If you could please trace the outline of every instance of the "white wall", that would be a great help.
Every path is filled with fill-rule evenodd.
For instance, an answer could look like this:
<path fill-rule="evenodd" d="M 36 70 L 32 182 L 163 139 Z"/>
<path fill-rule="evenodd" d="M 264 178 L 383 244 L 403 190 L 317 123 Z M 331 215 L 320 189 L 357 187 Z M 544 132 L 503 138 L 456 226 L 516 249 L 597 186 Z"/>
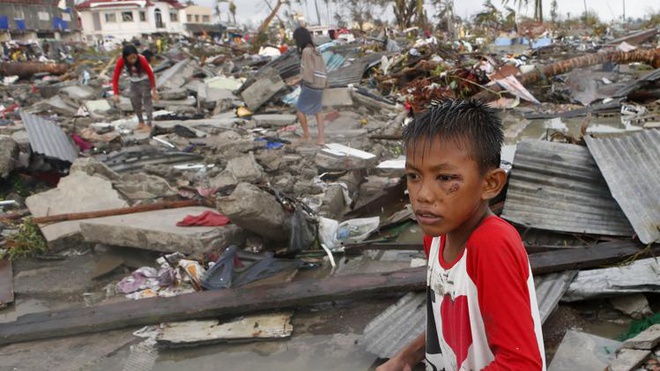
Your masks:
<path fill-rule="evenodd" d="M 119 7 L 107 8 L 96 8 L 86 9 L 79 11 L 83 32 L 85 39 L 89 40 L 89 36 L 95 39 L 111 35 L 121 40 L 129 40 L 135 36 L 139 38 L 141 34 L 163 32 L 178 33 L 183 31 L 183 27 L 181 22 L 182 12 L 173 8 L 167 3 L 156 2 L 154 6 L 145 8 L 123 8 Z M 157 28 L 155 13 L 156 9 L 160 9 L 165 28 Z M 94 28 L 94 17 L 93 13 L 100 13 L 100 18 L 101 30 L 97 32 Z M 127 12 L 130 11 L 133 13 L 133 21 L 127 22 L 122 21 L 122 12 Z M 105 13 L 114 13 L 116 22 L 106 22 Z M 178 19 L 175 23 L 170 20 L 170 11 L 174 12 L 178 15 Z M 139 11 L 144 11 L 146 14 L 146 21 L 140 21 Z"/>

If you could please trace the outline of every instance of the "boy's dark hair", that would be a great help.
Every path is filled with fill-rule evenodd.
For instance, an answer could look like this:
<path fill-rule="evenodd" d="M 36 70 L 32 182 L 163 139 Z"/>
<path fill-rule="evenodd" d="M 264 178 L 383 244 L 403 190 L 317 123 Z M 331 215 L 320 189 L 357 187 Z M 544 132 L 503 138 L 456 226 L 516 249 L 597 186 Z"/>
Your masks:
<path fill-rule="evenodd" d="M 313 44 L 311 33 L 305 27 L 299 27 L 294 31 L 293 36 L 299 53 L 302 53 L 302 50 L 309 45 L 315 47 L 314 42 Z"/>
<path fill-rule="evenodd" d="M 444 100 L 434 104 L 429 109 L 418 115 L 405 129 L 403 133 L 403 142 L 406 147 L 420 139 L 429 140 L 437 136 L 441 137 L 446 140 L 452 140 L 459 144 L 471 146 L 471 157 L 476 161 L 482 174 L 493 168 L 498 168 L 500 164 L 501 149 L 504 138 L 501 121 L 496 115 L 494 111 L 481 102 L 469 99 L 471 100 Z"/>

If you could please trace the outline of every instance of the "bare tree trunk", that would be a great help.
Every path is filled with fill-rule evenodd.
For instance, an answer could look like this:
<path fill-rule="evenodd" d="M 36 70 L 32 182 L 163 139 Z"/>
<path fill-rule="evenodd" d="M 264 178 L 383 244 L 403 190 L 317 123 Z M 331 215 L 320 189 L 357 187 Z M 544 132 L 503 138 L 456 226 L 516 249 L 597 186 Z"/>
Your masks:
<path fill-rule="evenodd" d="M 580 68 L 608 62 L 613 62 L 623 64 L 627 64 L 633 62 L 640 62 L 648 64 L 655 68 L 660 68 L 660 49 L 654 49 L 650 50 L 636 50 L 629 52 L 622 52 L 618 51 L 605 53 L 600 53 L 590 54 L 558 62 L 547 66 L 538 71 L 538 69 L 522 75 L 519 79 L 522 85 L 527 86 L 544 79 L 566 73 L 576 68 Z M 474 99 L 485 101 L 498 98 L 491 91 L 501 92 L 499 85 L 494 85 L 490 91 L 484 90 L 473 96 Z"/>
<path fill-rule="evenodd" d="M 282 4 L 282 0 L 277 0 L 276 5 L 272 8 L 271 13 L 267 16 L 259 27 L 256 34 L 256 39 L 252 46 L 253 51 L 258 51 L 260 47 L 264 42 L 265 33 L 272 19 L 276 16 L 278 11 Z"/>

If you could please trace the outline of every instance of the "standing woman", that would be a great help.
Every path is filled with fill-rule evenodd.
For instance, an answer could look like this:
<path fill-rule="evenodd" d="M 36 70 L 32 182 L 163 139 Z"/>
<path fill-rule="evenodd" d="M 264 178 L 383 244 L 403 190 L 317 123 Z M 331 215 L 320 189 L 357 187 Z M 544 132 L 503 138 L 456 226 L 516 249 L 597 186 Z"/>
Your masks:
<path fill-rule="evenodd" d="M 301 55 L 301 92 L 296 105 L 298 119 L 301 124 L 303 132 L 302 140 L 308 140 L 311 138 L 309 132 L 307 120 L 307 115 L 315 115 L 317 124 L 318 133 L 317 144 L 324 145 L 324 124 L 321 112 L 322 108 L 322 101 L 324 89 L 327 84 L 327 76 L 325 66 L 322 57 L 313 44 L 311 34 L 305 27 L 299 27 L 294 31 L 293 35 L 298 51 Z"/>
<path fill-rule="evenodd" d="M 137 130 L 151 130 L 153 114 L 153 108 L 152 99 L 158 101 L 155 78 L 149 63 L 145 57 L 139 54 L 136 47 L 130 43 L 123 47 L 122 55 L 118 60 L 115 67 L 112 83 L 113 83 L 114 99 L 115 103 L 119 103 L 119 92 L 118 83 L 122 68 L 126 68 L 131 85 L 131 95 L 130 99 L 139 122 Z M 142 113 L 143 102 L 147 119 L 147 125 L 145 125 Z"/>

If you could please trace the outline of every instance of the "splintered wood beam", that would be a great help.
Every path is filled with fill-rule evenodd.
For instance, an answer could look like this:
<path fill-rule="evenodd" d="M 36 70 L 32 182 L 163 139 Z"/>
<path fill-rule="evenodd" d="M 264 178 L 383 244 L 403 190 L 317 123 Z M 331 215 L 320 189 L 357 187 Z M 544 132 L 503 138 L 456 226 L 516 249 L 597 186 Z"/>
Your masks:
<path fill-rule="evenodd" d="M 426 276 L 425 267 L 421 267 L 387 273 L 365 274 L 329 277 L 317 280 L 306 280 L 287 283 L 267 284 L 246 288 L 199 292 L 167 298 L 153 298 L 89 307 L 37 313 L 24 315 L 13 322 L 0 324 L 0 345 L 49 338 L 98 332 L 134 326 L 154 325 L 159 323 L 200 319 L 239 314 L 243 315 L 339 300 L 361 299 L 367 297 L 420 290 L 425 287 Z M 608 264 L 618 263 L 633 256 L 640 258 L 649 254 L 660 252 L 660 245 L 647 249 L 631 241 L 615 241 L 592 246 L 563 249 L 530 255 L 530 264 L 535 275 L 577 269 L 596 268 Z"/>
<path fill-rule="evenodd" d="M 199 292 L 164 298 L 157 297 L 84 308 L 79 308 L 30 314 L 19 317 L 15 322 L 0 324 L 0 345 L 41 339 L 98 332 L 134 326 L 154 325 L 159 323 L 219 317 L 226 315 L 246 314 L 307 305 L 336 300 L 359 299 L 370 296 L 420 290 L 425 286 L 425 267 L 387 273 L 354 275 L 330 277 L 318 280 L 306 280 L 287 283 L 267 284 L 247 289 L 242 288 Z"/>

